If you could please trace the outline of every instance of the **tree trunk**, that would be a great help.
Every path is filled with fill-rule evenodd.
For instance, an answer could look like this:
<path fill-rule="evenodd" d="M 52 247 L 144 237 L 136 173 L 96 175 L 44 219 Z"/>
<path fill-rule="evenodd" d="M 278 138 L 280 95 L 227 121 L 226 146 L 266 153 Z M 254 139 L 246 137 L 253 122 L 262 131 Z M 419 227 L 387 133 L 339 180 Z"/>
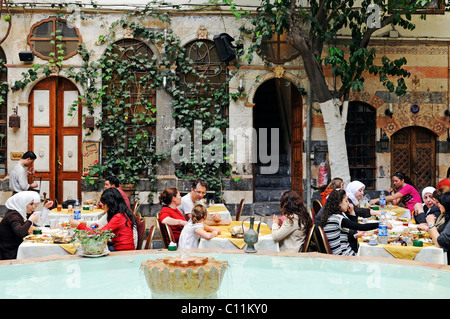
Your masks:
<path fill-rule="evenodd" d="M 327 142 L 328 146 L 329 162 L 332 178 L 338 177 L 343 179 L 346 186 L 351 181 L 350 176 L 346 144 L 345 135 L 345 130 L 348 107 L 348 101 L 344 101 L 342 115 L 340 111 L 341 101 L 334 99 L 332 99 L 320 104 L 326 131 Z"/>
<path fill-rule="evenodd" d="M 338 177 L 343 179 L 346 186 L 350 181 L 350 177 L 347 152 L 345 137 L 345 128 L 347 119 L 348 105 L 348 101 L 344 101 L 342 115 L 340 111 L 340 106 L 342 103 L 338 100 L 333 98 L 323 74 L 307 40 L 302 34 L 300 29 L 295 27 L 291 31 L 290 35 L 292 39 L 292 44 L 301 54 L 308 79 L 317 100 L 320 105 L 326 130 L 327 142 L 328 146 L 329 162 L 332 178 Z"/>

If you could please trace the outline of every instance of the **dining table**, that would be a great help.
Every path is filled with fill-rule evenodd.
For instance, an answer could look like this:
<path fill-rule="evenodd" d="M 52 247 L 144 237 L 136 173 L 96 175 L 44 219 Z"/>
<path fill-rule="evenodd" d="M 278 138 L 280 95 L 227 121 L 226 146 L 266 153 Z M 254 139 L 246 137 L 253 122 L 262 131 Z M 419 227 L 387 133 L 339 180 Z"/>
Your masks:
<path fill-rule="evenodd" d="M 61 221 L 69 220 L 73 218 L 73 212 L 63 208 L 59 211 L 55 208 L 49 211 L 51 212 L 48 215 L 49 222 L 51 226 L 55 226 L 61 223 Z M 85 210 L 81 210 L 81 219 L 90 222 L 95 222 L 99 220 L 105 213 L 104 209 L 94 208 L 96 209 Z"/>
<path fill-rule="evenodd" d="M 221 218 L 221 219 L 225 219 L 229 221 L 232 221 L 232 217 L 231 214 L 225 205 L 221 203 L 216 203 L 218 204 L 211 204 L 207 206 L 207 210 L 209 214 L 219 214 Z"/>
<path fill-rule="evenodd" d="M 74 244 L 69 242 L 65 243 L 54 243 L 52 236 L 53 235 L 61 232 L 61 228 L 38 227 L 36 228 L 41 230 L 42 234 L 36 235 L 29 235 L 25 237 L 23 241 L 19 246 L 17 255 L 17 259 L 22 259 L 55 255 L 69 255 L 80 254 L 79 246 L 78 242 Z M 65 232 L 69 232 L 66 229 Z"/>
<path fill-rule="evenodd" d="M 392 226 L 388 231 L 388 244 L 379 244 L 377 241 L 377 230 L 363 233 L 365 234 L 359 240 L 358 256 L 392 258 L 413 260 L 447 265 L 447 253 L 441 248 L 436 246 L 429 237 L 427 232 L 419 230 L 415 221 L 410 215 L 410 211 L 403 207 L 391 207 L 385 209 L 387 220 Z M 360 223 L 377 222 L 377 220 L 360 218 Z"/>
<path fill-rule="evenodd" d="M 202 249 L 226 249 L 235 250 L 244 249 L 246 245 L 243 238 L 233 237 L 232 234 L 236 228 L 240 228 L 243 226 L 245 231 L 250 228 L 250 221 L 231 221 L 230 225 L 224 226 L 213 226 L 219 228 L 222 233 L 213 238 L 208 240 L 203 238 L 200 239 L 199 248 Z M 254 246 L 257 251 L 274 251 L 278 252 L 280 251 L 278 242 L 274 241 L 271 234 L 271 230 L 268 225 L 263 222 L 255 221 L 253 229 L 256 231 L 259 223 L 261 223 L 259 231 L 258 242 Z"/>

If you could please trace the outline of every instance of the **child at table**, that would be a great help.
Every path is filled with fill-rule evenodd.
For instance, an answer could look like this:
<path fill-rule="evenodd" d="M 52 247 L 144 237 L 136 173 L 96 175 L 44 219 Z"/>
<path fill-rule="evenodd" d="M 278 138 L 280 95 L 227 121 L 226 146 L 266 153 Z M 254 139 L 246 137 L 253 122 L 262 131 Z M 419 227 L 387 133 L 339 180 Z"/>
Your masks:
<path fill-rule="evenodd" d="M 203 222 L 206 218 L 208 214 L 207 209 L 203 205 L 197 204 L 192 210 L 192 217 L 189 221 L 183 228 L 180 235 L 178 245 L 179 249 L 193 249 L 198 248 L 200 237 L 208 240 L 217 236 L 220 232 L 220 230 L 214 227 L 210 227 L 212 230 L 212 232 L 207 232 L 204 228 Z"/>

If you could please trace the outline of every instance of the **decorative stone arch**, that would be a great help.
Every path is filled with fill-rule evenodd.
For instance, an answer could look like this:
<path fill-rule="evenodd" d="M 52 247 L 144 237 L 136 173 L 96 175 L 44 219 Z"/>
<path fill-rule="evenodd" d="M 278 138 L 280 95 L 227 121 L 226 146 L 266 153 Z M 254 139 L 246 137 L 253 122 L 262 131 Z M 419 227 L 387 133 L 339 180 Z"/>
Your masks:
<path fill-rule="evenodd" d="M 192 33 L 191 33 L 180 39 L 180 47 L 184 47 L 189 43 L 196 40 L 208 40 L 214 42 L 213 35 L 212 36 L 202 24 L 197 31 L 198 32 Z"/>
<path fill-rule="evenodd" d="M 277 66 L 273 68 L 272 72 L 268 72 L 261 76 L 258 80 L 253 83 L 248 91 L 247 96 L 247 100 L 244 104 L 248 107 L 252 107 L 255 105 L 254 100 L 255 95 L 257 90 L 261 84 L 271 79 L 276 78 L 282 78 L 293 83 L 297 87 L 304 87 L 301 78 L 289 72 L 285 71 L 283 67 Z"/>
<path fill-rule="evenodd" d="M 390 136 L 401 129 L 411 126 L 420 126 L 426 128 L 435 133 L 438 137 L 445 133 L 445 132 L 449 126 L 448 120 L 443 116 L 443 112 L 427 113 L 424 112 L 424 108 L 422 108 L 422 112 L 416 114 L 412 114 L 409 110 L 410 106 L 406 106 L 398 103 L 394 106 L 394 110 L 392 118 L 386 115 L 384 111 L 388 108 L 388 104 L 384 102 L 381 98 L 374 93 L 371 93 L 367 91 L 361 92 L 352 92 L 348 101 L 360 101 L 370 105 L 377 109 L 377 127 L 381 128 Z"/>
<path fill-rule="evenodd" d="M 25 101 L 27 101 L 23 103 L 28 103 L 29 97 L 33 89 L 38 83 L 47 78 L 48 78 L 46 75 L 42 74 L 36 80 L 29 85 L 28 85 L 23 89 L 22 90 L 20 96 L 21 96 L 20 100 Z M 63 74 L 51 74 L 50 77 L 58 77 L 65 78 L 76 86 L 78 90 L 80 95 L 84 95 L 84 90 L 81 84 L 76 82 L 72 79 L 68 77 Z M 21 104 L 20 101 L 19 104 Z"/>

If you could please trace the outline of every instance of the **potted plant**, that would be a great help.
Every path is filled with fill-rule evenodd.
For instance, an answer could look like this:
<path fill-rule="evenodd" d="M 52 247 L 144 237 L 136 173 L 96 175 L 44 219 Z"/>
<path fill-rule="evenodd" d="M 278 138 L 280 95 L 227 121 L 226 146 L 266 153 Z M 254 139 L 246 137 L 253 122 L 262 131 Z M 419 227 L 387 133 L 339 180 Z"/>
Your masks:
<path fill-rule="evenodd" d="M 104 231 L 94 229 L 92 232 L 84 230 L 80 230 L 76 229 L 73 237 L 73 241 L 77 241 L 80 242 L 82 248 L 85 255 L 98 255 L 103 254 L 104 250 L 106 247 L 107 241 L 116 235 L 109 230 L 102 230 Z"/>

